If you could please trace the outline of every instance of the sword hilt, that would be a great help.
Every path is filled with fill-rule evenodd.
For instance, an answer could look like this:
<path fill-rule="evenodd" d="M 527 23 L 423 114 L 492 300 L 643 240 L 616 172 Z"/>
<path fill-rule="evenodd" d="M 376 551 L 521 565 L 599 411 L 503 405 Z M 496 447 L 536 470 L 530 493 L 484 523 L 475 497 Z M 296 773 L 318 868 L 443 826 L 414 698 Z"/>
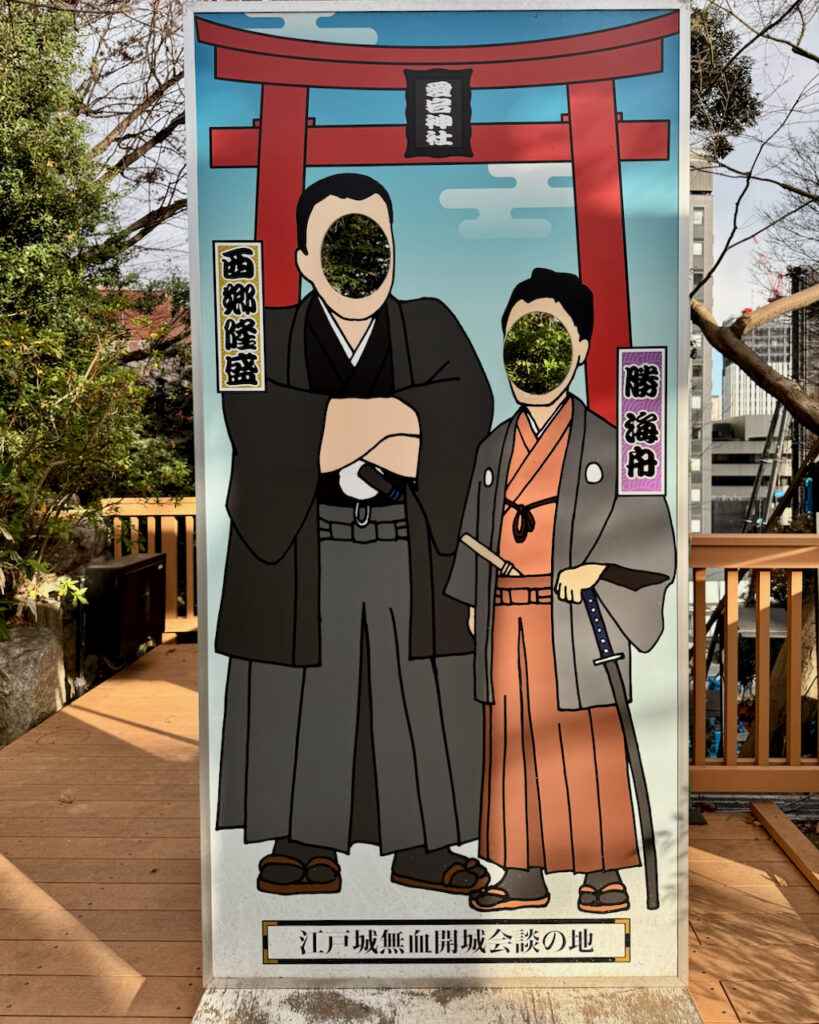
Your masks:
<path fill-rule="evenodd" d="M 607 628 L 598 604 L 596 595 L 593 589 L 589 588 L 582 591 L 583 600 L 592 626 L 600 657 L 594 660 L 594 665 L 600 665 L 608 662 L 621 660 L 625 655 L 614 652 L 608 634 Z"/>

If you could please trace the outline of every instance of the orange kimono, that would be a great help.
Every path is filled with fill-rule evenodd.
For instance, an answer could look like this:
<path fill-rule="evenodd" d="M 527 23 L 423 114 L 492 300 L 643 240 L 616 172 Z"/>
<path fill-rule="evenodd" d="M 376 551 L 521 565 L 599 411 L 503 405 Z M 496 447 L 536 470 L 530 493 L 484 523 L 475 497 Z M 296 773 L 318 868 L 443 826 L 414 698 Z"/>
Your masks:
<path fill-rule="evenodd" d="M 559 710 L 552 633 L 552 552 L 557 494 L 568 440 L 573 406 L 567 401 L 540 435 L 536 435 L 525 409 L 519 413 L 507 478 L 499 555 L 515 565 L 523 577 L 497 577 L 492 652 L 493 703 L 485 706 L 485 744 L 480 846 L 480 856 L 508 868 L 542 867 L 546 872 L 571 871 L 581 873 L 639 865 L 623 732 L 615 706 Z"/>

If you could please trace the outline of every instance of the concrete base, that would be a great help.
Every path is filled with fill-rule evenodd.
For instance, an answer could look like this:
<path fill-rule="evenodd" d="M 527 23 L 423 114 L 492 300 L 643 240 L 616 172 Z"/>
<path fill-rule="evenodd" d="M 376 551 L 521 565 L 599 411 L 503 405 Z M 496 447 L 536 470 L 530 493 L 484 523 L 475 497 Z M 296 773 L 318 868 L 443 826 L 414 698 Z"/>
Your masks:
<path fill-rule="evenodd" d="M 529 988 L 455 989 L 207 989 L 191 1024 L 370 1024 L 536 1024 L 702 1024 L 702 1020 L 686 987 L 655 988 Z"/>

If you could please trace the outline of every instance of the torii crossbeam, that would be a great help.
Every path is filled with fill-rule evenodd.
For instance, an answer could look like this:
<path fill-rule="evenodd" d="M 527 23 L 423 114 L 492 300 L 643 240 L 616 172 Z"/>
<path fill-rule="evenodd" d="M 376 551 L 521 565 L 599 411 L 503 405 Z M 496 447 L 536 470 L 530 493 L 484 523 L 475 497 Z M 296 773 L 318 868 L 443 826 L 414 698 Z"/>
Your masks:
<path fill-rule="evenodd" d="M 387 47 L 304 41 L 232 28 L 197 16 L 198 39 L 215 47 L 215 77 L 262 85 L 260 117 L 250 126 L 211 129 L 211 164 L 215 167 L 258 167 L 255 237 L 263 243 L 266 302 L 277 307 L 299 301 L 299 276 L 293 259 L 297 244 L 294 212 L 307 166 L 374 166 L 438 163 L 572 162 L 580 277 L 593 290 L 598 315 L 593 334 L 594 358 L 586 365 L 589 407 L 612 422 L 616 415 L 616 350 L 631 341 L 624 220 L 620 166 L 622 160 L 669 160 L 669 125 L 667 121 L 624 121 L 616 109 L 615 80 L 656 73 L 663 70 L 663 39 L 680 31 L 677 11 L 611 29 L 554 39 L 509 44 L 457 47 Z M 523 87 L 561 84 L 567 87 L 568 110 L 560 122 L 472 124 L 470 157 L 406 157 L 405 125 L 318 126 L 307 116 L 309 87 L 355 89 L 406 89 L 405 70 L 471 69 L 471 89 Z"/>

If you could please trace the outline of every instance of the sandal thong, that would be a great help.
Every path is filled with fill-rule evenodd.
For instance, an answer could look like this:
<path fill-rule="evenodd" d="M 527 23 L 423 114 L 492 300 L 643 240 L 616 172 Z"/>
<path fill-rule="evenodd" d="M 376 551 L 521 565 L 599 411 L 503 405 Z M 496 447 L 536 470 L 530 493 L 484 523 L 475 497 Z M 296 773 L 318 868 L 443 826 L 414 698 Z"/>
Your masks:
<path fill-rule="evenodd" d="M 499 886 L 487 887 L 479 891 L 473 892 L 469 901 L 472 909 L 482 912 L 494 912 L 536 907 L 542 908 L 547 906 L 551 900 L 548 890 L 544 896 L 533 899 L 521 899 L 512 897 L 508 892 Z M 482 905 L 477 901 L 486 896 L 500 896 L 498 900 L 490 906 Z"/>
<path fill-rule="evenodd" d="M 392 882 L 410 887 L 426 889 L 459 895 L 467 895 L 477 889 L 484 887 L 489 881 L 488 873 L 481 863 L 474 858 L 469 858 L 465 862 L 457 861 L 453 862 L 444 872 L 440 882 L 400 875 L 393 872 L 390 877 Z M 467 885 L 453 885 L 453 878 L 460 872 L 467 872 L 473 874 L 475 879 Z"/>
<path fill-rule="evenodd" d="M 584 885 L 580 887 L 577 906 L 580 911 L 590 913 L 606 913 L 627 910 L 630 906 L 628 893 L 624 885 L 620 882 L 613 882 L 599 889 L 589 885 Z M 603 893 L 620 894 L 622 899 L 617 903 L 604 903 L 601 898 Z"/>
<path fill-rule="evenodd" d="M 270 854 L 259 861 L 259 875 L 257 881 L 258 891 L 281 895 L 288 895 L 318 893 L 334 893 L 341 891 L 341 875 L 340 866 L 333 860 L 323 857 L 314 857 L 306 863 L 282 854 Z M 262 876 L 264 868 L 271 865 L 283 865 L 296 866 L 301 869 L 301 877 L 294 881 L 286 883 L 271 881 Z M 307 873 L 311 868 L 321 866 L 332 868 L 335 874 L 333 878 L 326 882 L 312 882 L 308 880 Z"/>

